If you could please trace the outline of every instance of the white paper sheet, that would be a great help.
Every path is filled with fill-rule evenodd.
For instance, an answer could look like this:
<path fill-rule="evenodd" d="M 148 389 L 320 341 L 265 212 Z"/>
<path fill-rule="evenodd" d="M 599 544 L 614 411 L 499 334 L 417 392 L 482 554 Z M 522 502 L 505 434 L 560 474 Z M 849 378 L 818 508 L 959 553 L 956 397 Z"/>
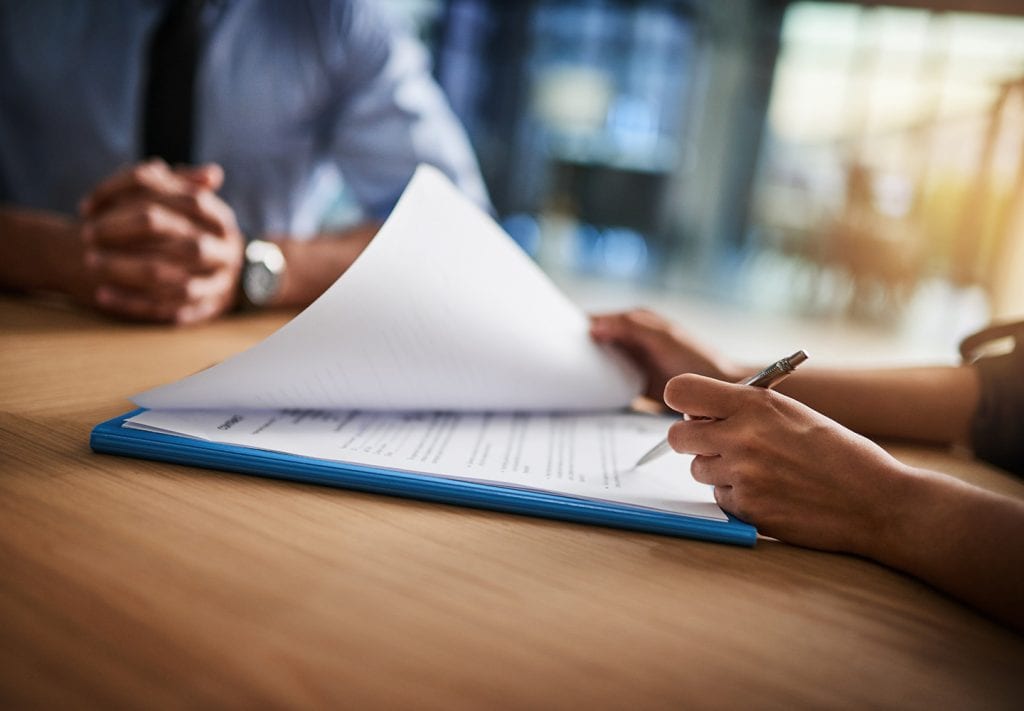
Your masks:
<path fill-rule="evenodd" d="M 353 266 L 314 304 L 263 342 L 213 367 L 172 384 L 144 392 L 132 399 L 140 406 L 157 409 L 265 409 L 288 408 L 385 410 L 532 411 L 596 410 L 623 407 L 639 392 L 641 381 L 634 369 L 616 354 L 595 345 L 588 336 L 588 320 L 490 218 L 457 191 L 438 170 L 421 165 L 386 224 Z"/>
<path fill-rule="evenodd" d="M 573 415 L 533 414 L 386 413 L 297 410 L 279 411 L 174 411 L 147 411 L 130 419 L 126 426 L 160 432 L 170 432 L 206 440 L 318 458 L 468 480 L 492 482 L 607 501 L 612 501 L 721 521 L 728 519 L 715 503 L 711 488 L 694 482 L 689 472 L 690 456 L 671 454 L 634 471 L 635 460 L 664 436 L 673 418 L 624 413 L 606 413 Z"/>

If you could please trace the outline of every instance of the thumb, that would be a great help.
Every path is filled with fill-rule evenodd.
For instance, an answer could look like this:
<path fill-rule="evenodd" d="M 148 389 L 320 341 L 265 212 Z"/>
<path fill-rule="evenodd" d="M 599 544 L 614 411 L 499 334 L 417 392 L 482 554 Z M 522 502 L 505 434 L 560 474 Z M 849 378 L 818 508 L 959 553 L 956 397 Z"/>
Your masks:
<path fill-rule="evenodd" d="M 698 418 L 727 419 L 739 411 L 750 398 L 752 388 L 743 385 L 726 383 L 716 379 L 694 374 L 683 374 L 669 379 L 664 392 L 664 400 L 668 406 L 677 411 Z"/>

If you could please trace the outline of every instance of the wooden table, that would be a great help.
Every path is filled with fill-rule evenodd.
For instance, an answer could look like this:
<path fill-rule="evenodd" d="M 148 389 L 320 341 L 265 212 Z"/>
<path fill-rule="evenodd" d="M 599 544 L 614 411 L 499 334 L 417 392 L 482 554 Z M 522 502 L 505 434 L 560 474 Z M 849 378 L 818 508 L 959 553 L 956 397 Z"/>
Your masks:
<path fill-rule="evenodd" d="M 857 558 L 809 551 L 766 540 L 749 549 L 521 517 L 95 454 L 87 446 L 91 426 L 128 409 L 127 395 L 196 371 L 257 341 L 286 321 L 287 314 L 247 316 L 188 330 L 119 324 L 37 301 L 0 298 L 0 707 L 230 707 L 605 708 L 777 707 L 1020 708 L 1024 700 L 1024 638 L 906 576 Z M 943 468 L 985 486 L 1024 497 L 1024 485 L 990 468 L 932 450 L 897 447 L 900 456 L 919 464 Z"/>

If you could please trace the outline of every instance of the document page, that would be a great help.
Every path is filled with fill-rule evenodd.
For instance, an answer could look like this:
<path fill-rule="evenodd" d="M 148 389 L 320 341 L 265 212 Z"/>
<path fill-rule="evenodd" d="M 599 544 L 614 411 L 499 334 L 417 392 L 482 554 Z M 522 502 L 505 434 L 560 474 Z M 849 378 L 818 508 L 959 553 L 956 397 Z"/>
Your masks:
<path fill-rule="evenodd" d="M 695 482 L 688 471 L 692 457 L 672 454 L 633 470 L 636 460 L 664 436 L 673 419 L 633 413 L 564 414 L 415 412 L 397 414 L 362 411 L 287 410 L 267 411 L 147 411 L 127 420 L 126 427 L 178 434 L 211 441 L 387 469 L 513 486 L 626 504 L 721 521 L 728 519 L 714 501 L 712 488 Z"/>
<path fill-rule="evenodd" d="M 172 384 L 133 397 L 138 405 L 152 409 L 257 409 L 306 408 L 336 410 L 567 411 L 614 409 L 626 406 L 641 390 L 641 377 L 622 356 L 591 342 L 588 319 L 547 277 L 489 216 L 468 200 L 436 169 L 421 165 L 385 225 L 354 264 L 323 296 L 281 329 L 252 348 L 220 364 Z"/>

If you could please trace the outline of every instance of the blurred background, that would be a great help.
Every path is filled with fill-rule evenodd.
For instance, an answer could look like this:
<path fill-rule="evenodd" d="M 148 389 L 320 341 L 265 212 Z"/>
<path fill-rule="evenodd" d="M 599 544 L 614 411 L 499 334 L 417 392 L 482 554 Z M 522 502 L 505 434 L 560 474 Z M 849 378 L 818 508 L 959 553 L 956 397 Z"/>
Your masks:
<path fill-rule="evenodd" d="M 589 308 L 612 308 L 647 302 L 695 327 L 717 326 L 728 349 L 759 357 L 756 342 L 778 343 L 783 335 L 843 333 L 830 356 L 918 360 L 951 358 L 957 339 L 989 319 L 1024 315 L 1024 7 L 1022 0 L 913 0 L 873 3 L 760 0 L 523 0 L 387 0 L 391 8 L 430 47 L 436 75 L 475 145 L 499 221 L 542 266 Z"/>

